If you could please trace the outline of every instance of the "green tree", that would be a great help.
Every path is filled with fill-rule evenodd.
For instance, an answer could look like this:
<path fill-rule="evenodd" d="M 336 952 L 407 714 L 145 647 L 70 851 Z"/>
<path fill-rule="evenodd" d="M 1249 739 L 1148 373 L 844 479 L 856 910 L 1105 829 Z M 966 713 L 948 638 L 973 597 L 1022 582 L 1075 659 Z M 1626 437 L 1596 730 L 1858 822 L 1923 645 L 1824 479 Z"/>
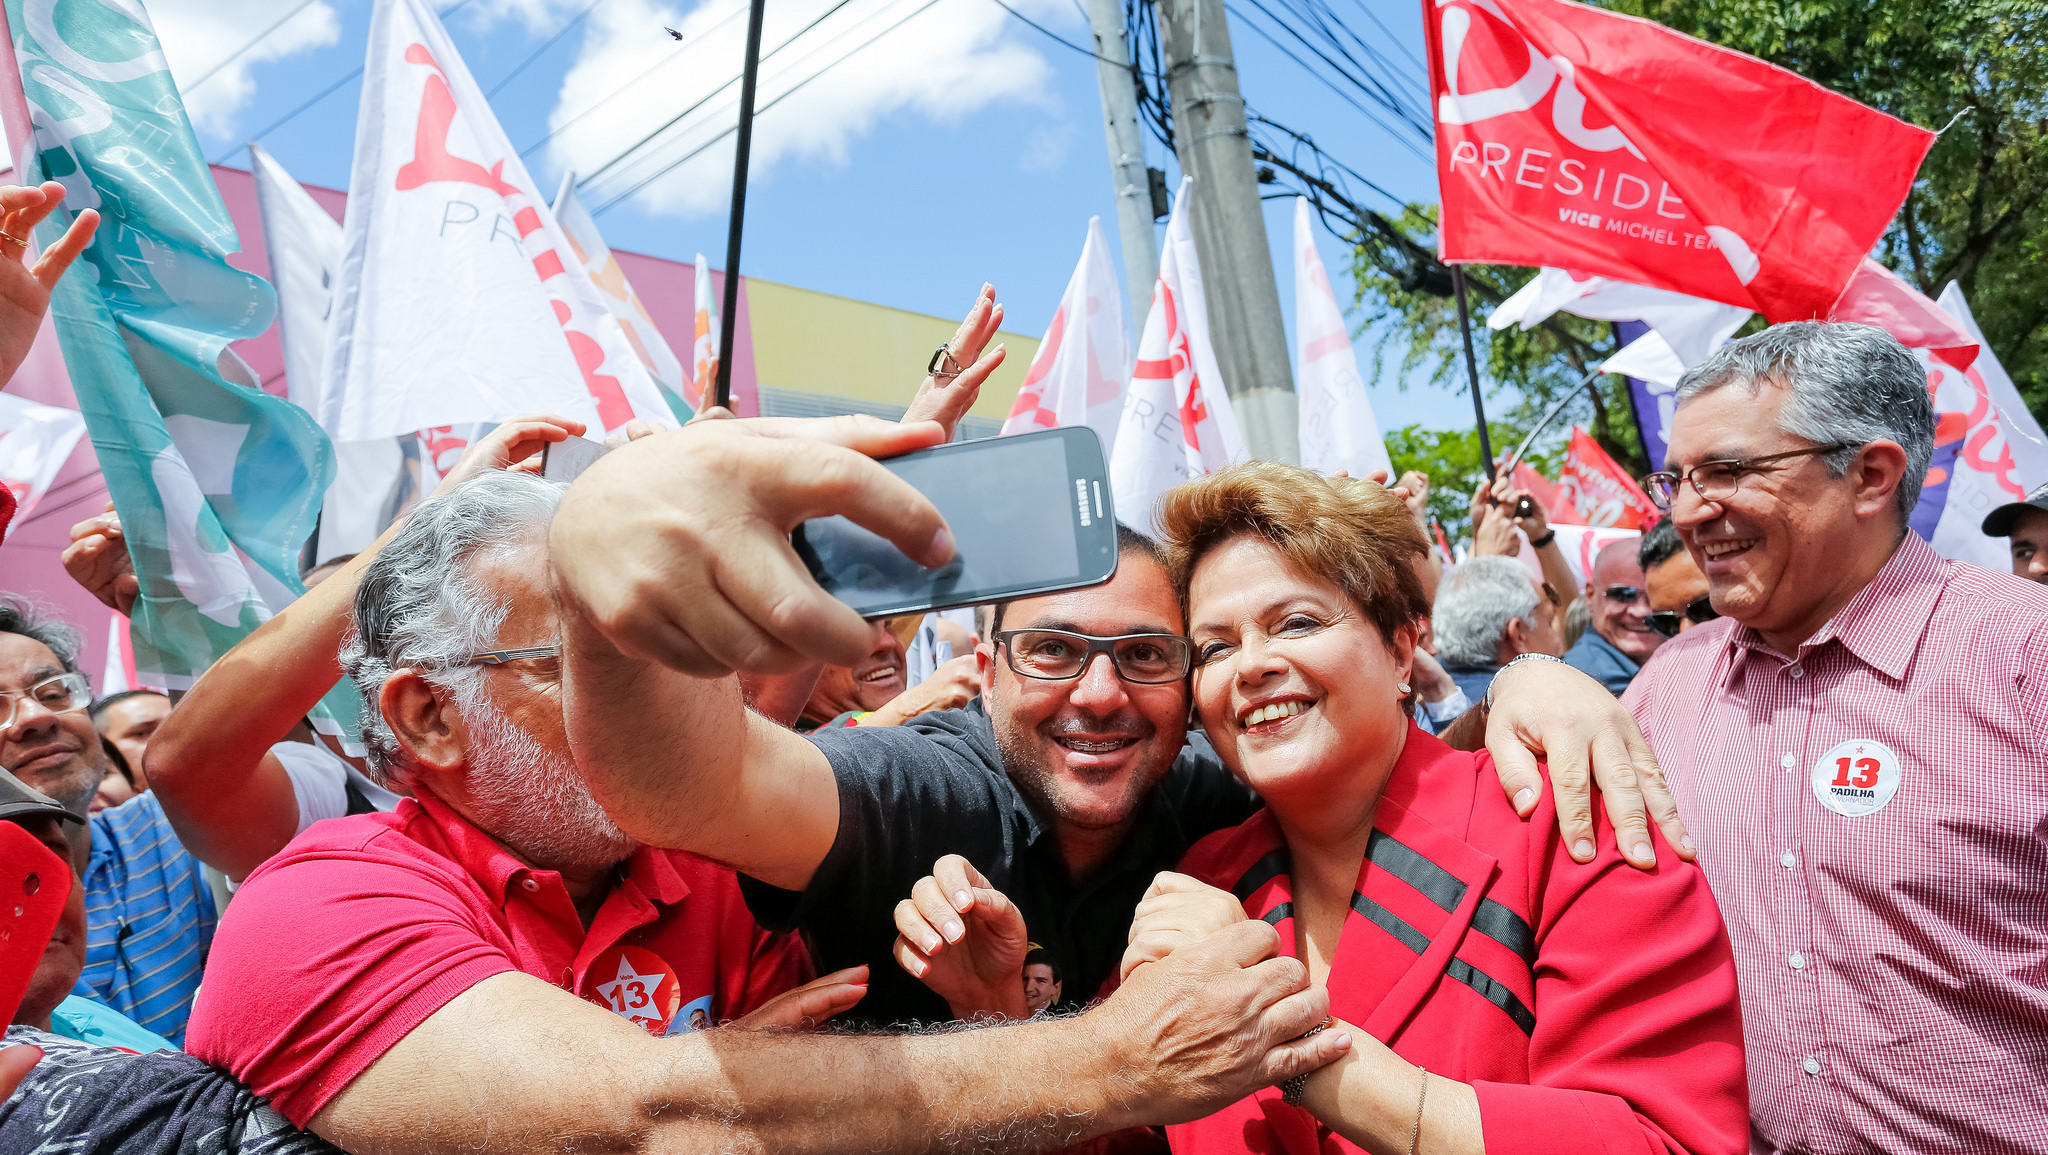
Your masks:
<path fill-rule="evenodd" d="M 1938 129 L 1963 114 L 1932 148 L 1905 204 L 1880 242 L 1878 257 L 1932 297 L 1953 280 L 1960 284 L 1991 347 L 2037 415 L 2048 407 L 2048 137 L 2048 9 L 2035 0 L 1608 0 L 1605 5 L 1759 57 L 1906 121 Z"/>
<path fill-rule="evenodd" d="M 1441 524 L 1447 538 L 1453 542 L 1470 540 L 1469 508 L 1471 495 L 1485 478 L 1484 465 L 1476 429 L 1432 430 L 1416 424 L 1388 432 L 1384 438 L 1396 476 L 1414 469 L 1429 476 L 1431 485 L 1427 502 L 1430 515 Z M 1508 424 L 1489 421 L 1489 430 L 1497 455 L 1511 451 L 1524 434 Z M 1557 454 L 1532 451 L 1526 460 L 1546 475 L 1556 476 Z"/>

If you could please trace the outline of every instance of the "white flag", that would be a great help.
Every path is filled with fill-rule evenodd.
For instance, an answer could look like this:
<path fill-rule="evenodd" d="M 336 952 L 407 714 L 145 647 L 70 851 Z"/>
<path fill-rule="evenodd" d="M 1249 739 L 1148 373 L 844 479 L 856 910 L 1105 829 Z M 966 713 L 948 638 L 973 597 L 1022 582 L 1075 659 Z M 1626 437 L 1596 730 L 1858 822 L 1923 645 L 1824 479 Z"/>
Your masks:
<path fill-rule="evenodd" d="M 33 402 L 0 393 L 0 483 L 12 491 L 17 503 L 13 524 L 23 525 L 68 459 L 86 429 L 84 417 L 75 410 Z"/>
<path fill-rule="evenodd" d="M 1364 385 L 1346 323 L 1315 244 L 1309 202 L 1298 197 L 1294 233 L 1300 453 L 1304 467 L 1328 474 L 1343 470 L 1353 477 L 1364 477 L 1376 469 L 1393 470 Z"/>
<path fill-rule="evenodd" d="M 1005 435 L 1055 427 L 1086 425 L 1096 430 L 1107 454 L 1113 452 L 1124 386 L 1130 371 L 1129 336 L 1122 308 L 1122 298 L 1098 218 L 1091 218 L 1079 263 L 1069 281 L 1052 322 L 1031 363 L 1001 433 Z"/>
<path fill-rule="evenodd" d="M 1123 407 L 1110 467 L 1115 503 L 1120 521 L 1149 535 L 1158 535 L 1155 502 L 1166 489 L 1247 457 L 1208 333 L 1202 283 L 1189 217 L 1192 179 L 1184 177 L 1166 230 L 1158 278 Z"/>
<path fill-rule="evenodd" d="M 320 417 L 330 319 L 343 249 L 343 227 L 260 145 L 251 143 L 252 171 L 273 283 L 278 293 L 280 333 L 289 399 Z M 336 473 L 323 501 L 316 543 L 316 563 L 363 550 L 381 533 L 419 487 L 407 469 L 398 438 L 383 437 L 366 441 L 334 442 Z"/>
<path fill-rule="evenodd" d="M 693 291 L 694 305 L 693 336 L 693 366 L 690 381 L 683 394 L 685 401 L 693 409 L 699 411 L 715 403 L 715 382 L 719 358 L 720 320 L 714 305 L 713 285 L 707 260 L 701 252 L 696 257 Z"/>
<path fill-rule="evenodd" d="M 1938 300 L 1940 307 L 1967 330 L 1981 346 L 1977 357 L 1965 372 L 1935 358 L 1925 358 L 1938 417 L 1937 439 L 1941 444 L 1958 443 L 1942 514 L 1929 543 L 1942 555 L 2003 572 L 2011 569 L 2007 539 L 1987 537 L 1982 530 L 1983 518 L 2000 505 L 2021 500 L 2035 487 L 2048 481 L 2048 438 L 2026 406 L 1978 326 L 1959 286 L 1951 281 Z"/>
<path fill-rule="evenodd" d="M 321 417 L 337 441 L 367 440 L 462 422 L 501 421 L 529 413 L 552 412 L 584 421 L 597 438 L 635 418 L 672 425 L 675 418 L 567 241 L 442 26 L 424 0 L 378 0 L 373 13 Z"/>
<path fill-rule="evenodd" d="M 257 143 L 248 146 L 272 282 L 278 293 L 280 334 L 289 400 L 317 416 L 321 411 L 321 389 L 334 282 L 338 278 L 343 246 L 342 226 Z"/>
<path fill-rule="evenodd" d="M 1516 323 L 1525 332 L 1559 311 L 1598 320 L 1641 320 L 1660 333 L 1687 368 L 1700 362 L 1745 323 L 1752 313 L 1739 307 L 1610 279 L 1546 267 L 1531 281 L 1494 310 L 1487 325 L 1495 331 Z"/>
<path fill-rule="evenodd" d="M 655 381 L 680 395 L 688 378 L 680 362 L 653 322 L 576 191 L 574 172 L 565 174 L 552 209 L 561 230 L 584 269 L 603 296 L 608 309 L 618 321 L 630 346 Z"/>

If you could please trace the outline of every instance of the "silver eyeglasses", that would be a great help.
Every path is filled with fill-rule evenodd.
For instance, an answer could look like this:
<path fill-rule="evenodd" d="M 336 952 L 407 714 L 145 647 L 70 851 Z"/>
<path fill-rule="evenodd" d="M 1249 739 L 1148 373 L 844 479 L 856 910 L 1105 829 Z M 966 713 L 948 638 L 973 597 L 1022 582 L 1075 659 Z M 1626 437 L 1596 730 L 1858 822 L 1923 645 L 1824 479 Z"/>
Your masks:
<path fill-rule="evenodd" d="M 0 698 L 5 700 L 4 724 L 0 724 L 0 731 L 11 729 L 21 717 L 21 702 L 32 701 L 50 714 L 65 714 L 87 709 L 91 702 L 90 685 L 84 674 L 66 673 L 45 679 L 22 691 L 0 691 Z"/>
<path fill-rule="evenodd" d="M 559 657 L 561 646 L 556 645 L 484 651 L 446 664 L 452 667 L 479 665 L 501 665 L 513 661 L 536 658 Z"/>

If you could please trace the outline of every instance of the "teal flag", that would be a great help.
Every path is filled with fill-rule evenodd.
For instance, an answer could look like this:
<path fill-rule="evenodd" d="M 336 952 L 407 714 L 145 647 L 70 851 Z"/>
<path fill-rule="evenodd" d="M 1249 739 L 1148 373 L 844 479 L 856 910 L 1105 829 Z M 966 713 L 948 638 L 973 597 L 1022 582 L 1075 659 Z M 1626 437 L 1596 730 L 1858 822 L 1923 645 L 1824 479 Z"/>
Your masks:
<path fill-rule="evenodd" d="M 302 590 L 297 562 L 334 471 L 331 444 L 310 414 L 263 391 L 229 344 L 265 332 L 277 312 L 270 284 L 228 264 L 240 245 L 145 12 L 136 0 L 4 0 L 36 146 L 24 149 L 24 184 L 39 178 L 31 166 L 68 187 L 63 208 L 43 224 L 38 240 L 47 245 L 86 207 L 103 214 L 95 241 L 54 292 L 51 311 L 73 386 L 126 536 L 141 588 L 131 627 L 138 673 L 173 688 L 181 688 Z M 314 721 L 353 742 L 358 698 L 346 680 L 322 702 Z"/>

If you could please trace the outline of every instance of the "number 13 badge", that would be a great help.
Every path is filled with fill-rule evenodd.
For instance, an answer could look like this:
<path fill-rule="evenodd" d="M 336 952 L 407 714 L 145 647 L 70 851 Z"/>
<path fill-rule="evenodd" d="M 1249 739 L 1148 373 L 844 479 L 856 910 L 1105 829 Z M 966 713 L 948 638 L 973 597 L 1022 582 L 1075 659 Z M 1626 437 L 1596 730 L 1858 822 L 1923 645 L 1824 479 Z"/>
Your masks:
<path fill-rule="evenodd" d="M 1819 802 L 1836 813 L 1850 817 L 1858 817 L 1874 813 L 1887 806 L 1900 788 L 1902 777 L 1902 760 L 1891 748 L 1873 739 L 1855 739 L 1838 744 L 1815 763 L 1810 774 L 1811 789 Z"/>
<path fill-rule="evenodd" d="M 659 956 L 643 948 L 631 946 L 619 946 L 607 951 L 590 968 L 588 981 L 594 984 L 594 1000 L 659 1037 L 665 1034 L 680 1006 L 680 984 L 672 968 Z"/>

